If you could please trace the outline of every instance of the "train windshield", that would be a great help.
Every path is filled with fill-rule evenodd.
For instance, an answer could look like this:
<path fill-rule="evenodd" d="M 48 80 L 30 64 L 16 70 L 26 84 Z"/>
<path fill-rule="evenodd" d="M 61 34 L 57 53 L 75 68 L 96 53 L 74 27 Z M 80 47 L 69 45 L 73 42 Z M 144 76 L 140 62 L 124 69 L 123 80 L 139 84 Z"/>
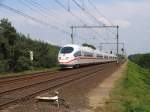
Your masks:
<path fill-rule="evenodd" d="M 74 50 L 72 47 L 71 47 L 65 47 L 61 49 L 60 53 L 65 53 L 63 54 L 70 53 Z"/>

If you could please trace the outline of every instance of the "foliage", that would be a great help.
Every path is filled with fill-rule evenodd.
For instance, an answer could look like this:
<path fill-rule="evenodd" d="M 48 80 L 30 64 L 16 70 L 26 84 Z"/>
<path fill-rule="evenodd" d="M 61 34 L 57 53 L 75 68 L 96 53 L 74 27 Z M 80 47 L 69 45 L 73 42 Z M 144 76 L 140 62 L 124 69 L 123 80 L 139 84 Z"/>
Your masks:
<path fill-rule="evenodd" d="M 83 43 L 82 46 L 86 46 L 92 48 L 92 49 L 96 49 L 95 46 L 85 43 Z"/>
<path fill-rule="evenodd" d="M 150 53 L 146 53 L 148 54 L 138 54 L 130 55 L 128 58 L 135 63 L 141 66 L 142 67 L 146 68 L 150 68 Z"/>
<path fill-rule="evenodd" d="M 115 101 L 115 103 L 110 104 L 106 106 L 108 111 L 113 112 L 150 112 L 150 74 L 149 76 L 150 72 L 146 69 L 142 68 L 139 66 L 131 62 L 129 62 L 128 65 L 128 69 L 125 75 L 125 76 L 121 82 L 120 81 L 118 85 L 116 88 L 113 92 L 111 96 L 111 100 Z M 109 109 L 111 110 L 108 110 Z"/>
<path fill-rule="evenodd" d="M 145 68 L 150 68 L 150 52 L 149 54 L 145 54 L 141 57 L 139 61 L 139 65 L 140 65 Z"/>
<path fill-rule="evenodd" d="M 58 46 L 54 46 L 44 42 L 30 39 L 29 35 L 27 38 L 26 36 L 22 34 L 17 32 L 15 28 L 10 24 L 12 23 L 7 20 L 9 19 L 2 19 L 0 22 L 0 27 L 2 30 L 0 33 L 0 72 L 12 72 L 28 70 L 32 68 L 49 68 L 57 65 L 57 56 L 59 49 L 59 47 Z M 31 63 L 29 51 L 33 51 L 34 55 L 34 59 Z"/>
<path fill-rule="evenodd" d="M 126 58 L 126 56 L 122 54 L 118 54 L 119 59 L 121 59 L 121 60 Z"/>

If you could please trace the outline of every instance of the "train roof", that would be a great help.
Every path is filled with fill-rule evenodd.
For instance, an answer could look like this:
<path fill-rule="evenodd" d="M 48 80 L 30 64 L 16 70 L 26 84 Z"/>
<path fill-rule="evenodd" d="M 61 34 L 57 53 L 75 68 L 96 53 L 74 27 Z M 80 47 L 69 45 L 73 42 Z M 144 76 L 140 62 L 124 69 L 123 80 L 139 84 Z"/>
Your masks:
<path fill-rule="evenodd" d="M 116 55 L 114 54 L 107 53 L 96 49 L 96 50 L 93 49 L 87 46 L 82 46 L 75 44 L 69 44 L 62 46 L 65 47 L 72 47 L 76 49 L 82 49 L 86 51 L 89 51 L 97 53 L 104 55 L 116 57 Z"/>
<path fill-rule="evenodd" d="M 81 47 L 79 45 L 75 44 L 66 44 L 68 45 L 64 45 L 63 47 L 68 47 L 66 46 L 75 47 Z"/>
<path fill-rule="evenodd" d="M 82 46 L 75 44 L 68 44 L 63 47 L 65 47 L 70 46 L 68 47 L 79 48 L 86 50 L 94 51 L 95 50 L 87 46 Z"/>

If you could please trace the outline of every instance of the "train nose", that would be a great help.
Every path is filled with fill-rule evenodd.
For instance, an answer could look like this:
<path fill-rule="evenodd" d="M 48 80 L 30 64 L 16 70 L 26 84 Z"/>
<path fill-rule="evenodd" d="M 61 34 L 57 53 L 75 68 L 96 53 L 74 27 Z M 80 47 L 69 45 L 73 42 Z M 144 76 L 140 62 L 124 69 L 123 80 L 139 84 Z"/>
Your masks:
<path fill-rule="evenodd" d="M 68 57 L 63 57 L 65 56 L 61 57 L 61 56 L 57 59 L 62 60 L 68 60 L 70 58 Z"/>
<path fill-rule="evenodd" d="M 69 59 L 69 57 L 64 58 L 67 59 Z"/>

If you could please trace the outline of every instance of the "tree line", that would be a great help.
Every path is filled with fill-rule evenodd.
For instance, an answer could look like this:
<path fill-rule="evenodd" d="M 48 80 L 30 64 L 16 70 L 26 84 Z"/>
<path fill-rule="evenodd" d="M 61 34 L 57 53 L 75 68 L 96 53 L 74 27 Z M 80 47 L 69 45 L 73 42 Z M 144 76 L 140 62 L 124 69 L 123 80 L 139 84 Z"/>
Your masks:
<path fill-rule="evenodd" d="M 130 55 L 128 58 L 135 63 L 141 66 L 142 67 L 150 69 L 150 53 L 145 53 L 147 54 L 138 54 Z"/>
<path fill-rule="evenodd" d="M 34 40 L 33 40 L 29 37 L 17 32 L 16 30 L 9 21 L 8 19 L 4 19 L 0 20 L 0 72 L 18 72 L 35 68 L 50 68 L 56 66 L 57 66 L 57 55 L 60 48 L 57 46 L 51 45 L 45 42 Z M 30 51 L 33 51 L 33 61 L 30 60 Z"/>

